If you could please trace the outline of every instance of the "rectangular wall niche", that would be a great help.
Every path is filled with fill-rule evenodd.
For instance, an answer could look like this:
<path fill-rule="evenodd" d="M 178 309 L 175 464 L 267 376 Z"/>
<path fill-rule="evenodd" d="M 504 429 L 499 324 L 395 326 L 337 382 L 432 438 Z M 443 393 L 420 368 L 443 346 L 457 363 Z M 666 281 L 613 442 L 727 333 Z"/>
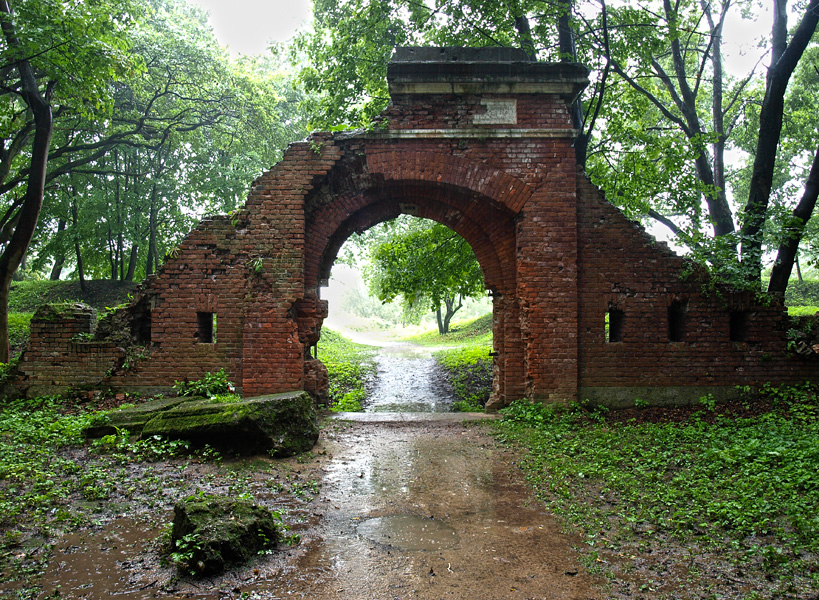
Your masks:
<path fill-rule="evenodd" d="M 730 315 L 729 332 L 731 342 L 745 342 L 748 334 L 748 311 L 731 311 Z"/>
<path fill-rule="evenodd" d="M 687 303 L 679 300 L 673 300 L 668 308 L 668 334 L 670 342 L 682 342 L 685 334 L 686 319 Z"/>
<path fill-rule="evenodd" d="M 623 337 L 624 312 L 614 307 L 610 304 L 608 310 L 605 315 L 605 342 L 621 342 Z"/>
<path fill-rule="evenodd" d="M 216 342 L 216 313 L 210 312 L 197 312 L 197 335 L 199 343 L 212 344 Z"/>

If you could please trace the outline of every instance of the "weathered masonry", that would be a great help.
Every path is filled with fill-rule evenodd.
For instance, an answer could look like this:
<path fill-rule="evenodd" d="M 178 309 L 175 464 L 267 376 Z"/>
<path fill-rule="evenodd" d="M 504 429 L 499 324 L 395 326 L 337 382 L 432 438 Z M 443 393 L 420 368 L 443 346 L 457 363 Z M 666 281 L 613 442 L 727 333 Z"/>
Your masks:
<path fill-rule="evenodd" d="M 816 375 L 818 360 L 785 354 L 787 318 L 780 303 L 764 307 L 747 294 L 704 292 L 702 276 L 608 203 L 577 167 L 568 105 L 587 84 L 587 70 L 580 65 L 534 63 L 511 49 L 400 48 L 389 68 L 390 105 L 370 132 L 319 133 L 290 147 L 282 161 L 255 181 L 244 208 L 236 214 L 203 220 L 156 275 L 143 283 L 131 306 L 108 318 L 96 330 L 93 314 L 81 310 L 43 311 L 33 320 L 30 346 L 20 362 L 21 385 L 29 395 L 85 386 L 141 391 L 165 388 L 180 380 L 224 368 L 246 396 L 303 389 L 320 398 L 326 394 L 327 372 L 313 354 L 328 307 L 319 294 L 339 249 L 348 236 L 403 213 L 440 221 L 464 237 L 474 249 L 494 304 L 495 380 L 491 406 L 499 407 L 523 396 L 553 402 L 589 399 L 613 405 L 640 398 L 652 402 L 688 402 L 710 392 L 717 397 L 737 386 L 766 382 L 799 382 Z"/>

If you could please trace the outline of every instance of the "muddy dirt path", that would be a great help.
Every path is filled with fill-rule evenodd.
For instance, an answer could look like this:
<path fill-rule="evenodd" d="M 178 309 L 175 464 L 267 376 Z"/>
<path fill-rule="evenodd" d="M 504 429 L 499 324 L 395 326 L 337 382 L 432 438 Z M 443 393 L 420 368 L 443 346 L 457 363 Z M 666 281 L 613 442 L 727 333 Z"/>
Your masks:
<path fill-rule="evenodd" d="M 332 600 L 463 599 L 475 600 L 600 599 L 598 584 L 578 565 L 572 539 L 558 532 L 555 521 L 539 507 L 514 464 L 514 453 L 498 446 L 479 426 L 464 424 L 461 414 L 367 413 L 356 416 L 356 421 L 335 418 L 325 422 L 320 441 L 309 460 L 274 461 L 259 459 L 223 464 L 154 464 L 153 473 L 179 473 L 181 481 L 167 488 L 158 508 L 146 509 L 145 502 L 122 503 L 102 527 L 74 533 L 58 541 L 44 574 L 37 578 L 44 598 L 58 590 L 62 598 L 141 598 L 260 599 L 307 598 Z M 174 567 L 162 559 L 159 542 L 162 524 L 170 521 L 173 501 L 197 489 L 229 493 L 242 479 L 258 504 L 285 510 L 285 519 L 301 537 L 300 545 L 279 549 L 218 577 L 195 581 L 179 578 Z M 287 486 L 311 487 L 313 481 L 316 495 L 301 495 L 298 501 L 271 492 Z"/>
<path fill-rule="evenodd" d="M 377 377 L 368 390 L 368 398 L 365 408 L 365 412 L 450 412 L 454 399 L 451 388 L 443 377 L 432 356 L 433 349 L 413 344 L 401 343 L 382 346 L 376 359 Z"/>
<path fill-rule="evenodd" d="M 318 534 L 299 563 L 304 580 L 287 596 L 334 599 L 531 599 L 535 598 L 576 599 L 597 598 L 592 582 L 577 565 L 568 538 L 559 534 L 553 520 L 537 507 L 528 489 L 516 478 L 511 453 L 499 448 L 477 428 L 467 426 L 453 419 L 392 421 L 386 416 L 384 422 L 352 422 L 327 441 L 334 457 L 326 466 L 321 501 L 328 509 L 317 530 Z"/>

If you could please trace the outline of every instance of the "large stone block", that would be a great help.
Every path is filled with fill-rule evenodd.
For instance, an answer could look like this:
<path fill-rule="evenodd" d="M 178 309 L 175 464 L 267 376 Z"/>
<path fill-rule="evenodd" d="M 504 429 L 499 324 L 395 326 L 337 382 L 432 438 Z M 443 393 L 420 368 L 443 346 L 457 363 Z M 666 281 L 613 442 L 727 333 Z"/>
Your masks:
<path fill-rule="evenodd" d="M 275 457 L 285 457 L 309 450 L 317 441 L 319 432 L 313 400 L 305 391 L 288 392 L 231 402 L 219 402 L 209 399 L 169 399 L 147 403 L 137 407 L 109 413 L 106 419 L 85 430 L 85 434 L 91 438 L 114 433 L 118 427 L 144 437 L 157 435 L 170 439 L 186 439 L 198 445 L 206 444 L 238 454 L 252 454 L 266 452 Z"/>

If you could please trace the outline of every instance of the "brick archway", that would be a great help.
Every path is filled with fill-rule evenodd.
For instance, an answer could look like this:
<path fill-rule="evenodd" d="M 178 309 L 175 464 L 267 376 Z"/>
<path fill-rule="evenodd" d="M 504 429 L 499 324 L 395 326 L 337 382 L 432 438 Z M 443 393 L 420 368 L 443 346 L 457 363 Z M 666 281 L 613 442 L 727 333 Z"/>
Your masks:
<path fill-rule="evenodd" d="M 475 252 L 494 298 L 495 388 L 491 404 L 496 407 L 521 397 L 559 403 L 587 399 L 612 406 L 632 405 L 636 396 L 653 404 L 685 404 L 707 394 L 729 397 L 737 386 L 765 382 L 799 382 L 819 376 L 819 359 L 788 354 L 786 333 L 791 325 L 780 302 L 761 304 L 751 295 L 723 289 L 717 294 L 704 293 L 704 275 L 693 268 L 624 217 L 587 179 L 576 163 L 568 105 L 587 83 L 587 69 L 579 65 L 536 63 L 512 48 L 401 48 L 387 70 L 391 102 L 370 131 L 313 134 L 309 140 L 291 145 L 281 161 L 254 182 L 245 207 L 235 214 L 203 220 L 156 275 L 145 281 L 129 307 L 118 312 L 89 340 L 71 335 L 95 332 L 96 320 L 85 310 L 46 313 L 32 320 L 30 346 L 20 361 L 20 387 L 30 395 L 59 393 L 69 386 L 98 386 L 137 391 L 166 390 L 177 381 L 225 368 L 246 396 L 305 389 L 320 397 L 327 388 L 326 371 L 309 355 L 327 311 L 319 292 L 342 243 L 351 234 L 404 212 L 443 222 L 466 239 Z M 616 335 L 606 335 L 605 316 L 617 318 Z"/>
<path fill-rule="evenodd" d="M 508 175 L 465 159 L 419 151 L 410 157 L 391 152 L 377 154 L 358 167 L 355 191 L 334 193 L 328 184 L 320 188 L 306 198 L 308 217 L 305 229 L 305 295 L 299 306 L 300 341 L 308 347 L 317 344 L 327 307 L 320 299 L 320 286 L 327 281 L 339 249 L 350 235 L 402 214 L 408 214 L 442 223 L 463 237 L 470 244 L 482 269 L 485 287 L 493 296 L 493 333 L 495 356 L 495 383 L 490 405 L 502 405 L 507 395 L 517 397 L 523 394 L 522 349 L 516 295 L 516 214 L 513 209 L 522 205 L 533 192 L 525 184 Z M 321 366 L 307 358 L 306 377 L 311 392 L 321 397 Z M 331 172 L 326 180 L 338 188 L 341 180 Z M 349 165 L 337 165 L 333 167 L 346 174 L 351 172 Z"/>

